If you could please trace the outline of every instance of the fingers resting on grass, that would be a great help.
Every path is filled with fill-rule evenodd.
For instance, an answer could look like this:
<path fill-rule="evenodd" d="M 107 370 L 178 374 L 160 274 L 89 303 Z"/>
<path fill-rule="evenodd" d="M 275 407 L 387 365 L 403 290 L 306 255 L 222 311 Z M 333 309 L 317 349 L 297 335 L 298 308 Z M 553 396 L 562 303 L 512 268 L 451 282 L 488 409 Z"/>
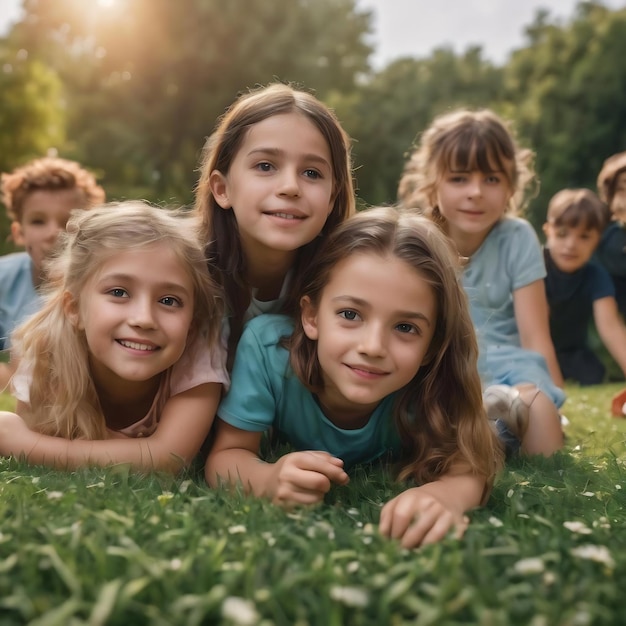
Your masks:
<path fill-rule="evenodd" d="M 405 491 L 386 503 L 381 512 L 379 529 L 383 535 L 400 541 L 402 546 L 406 548 L 413 548 L 437 542 L 441 540 L 452 532 L 454 537 L 460 539 L 463 535 L 469 523 L 469 518 L 460 511 L 451 509 L 435 496 L 430 493 L 422 491 L 417 487 Z"/>
<path fill-rule="evenodd" d="M 293 452 L 282 457 L 275 463 L 272 479 L 275 485 L 272 501 L 276 504 L 289 508 L 295 505 L 302 505 L 315 504 L 322 501 L 325 495 L 330 489 L 332 484 L 345 485 L 350 481 L 344 469 L 342 460 L 325 452 L 317 451 Z"/>

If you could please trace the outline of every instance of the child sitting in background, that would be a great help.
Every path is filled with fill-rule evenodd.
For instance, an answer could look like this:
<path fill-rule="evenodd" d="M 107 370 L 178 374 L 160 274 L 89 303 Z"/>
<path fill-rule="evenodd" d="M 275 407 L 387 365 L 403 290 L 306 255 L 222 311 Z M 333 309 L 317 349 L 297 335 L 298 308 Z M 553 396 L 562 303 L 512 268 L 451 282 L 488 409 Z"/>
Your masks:
<path fill-rule="evenodd" d="M 89 465 L 130 464 L 134 469 L 176 472 L 186 467 L 198 452 L 211 427 L 223 385 L 228 382 L 219 335 L 223 311 L 221 291 L 210 278 L 195 219 L 139 202 L 126 202 L 74 213 L 61 236 L 62 250 L 49 266 L 42 308 L 14 331 L 14 349 L 19 364 L 11 383 L 18 401 L 17 414 L 0 411 L 0 454 L 24 458 L 27 462 L 67 470 Z"/>
<path fill-rule="evenodd" d="M 480 381 L 476 367 L 477 347 L 465 296 L 457 279 L 458 259 L 447 240 L 432 223 L 412 212 L 400 212 L 388 207 L 363 211 L 337 226 L 297 287 L 302 311 L 294 319 L 281 315 L 264 315 L 249 321 L 239 343 L 232 376 L 233 387 L 219 407 L 215 441 L 206 463 L 206 478 L 213 487 L 224 482 L 287 507 L 320 502 L 332 484 L 345 485 L 349 479 L 346 472 L 353 464 L 379 460 L 399 462 L 399 478 L 417 483 L 384 505 L 380 519 L 380 531 L 408 548 L 440 540 L 452 529 L 460 537 L 467 526 L 466 511 L 485 502 L 502 455 L 491 431 L 482 404 Z M 269 464 L 259 461 L 261 438 L 271 427 L 297 450 Z"/>
<path fill-rule="evenodd" d="M 615 291 L 610 275 L 601 265 L 590 261 L 606 225 L 606 207 L 596 194 L 587 189 L 566 189 L 559 192 L 551 199 L 543 229 L 546 236 L 544 255 L 547 270 L 546 291 L 550 312 L 550 331 L 563 377 L 585 385 L 599 384 L 604 381 L 605 367 L 589 346 L 588 335 L 590 325 L 593 319 L 603 344 L 626 374 L 626 328 L 619 314 L 615 297 Z"/>
<path fill-rule="evenodd" d="M 16 245 L 25 247 L 27 251 L 10 254 L 0 257 L 0 350 L 8 350 L 10 346 L 10 335 L 17 324 L 30 314 L 36 311 L 40 304 L 39 289 L 43 280 L 43 262 L 55 243 L 58 235 L 64 229 L 72 209 L 85 209 L 105 201 L 104 189 L 97 185 L 94 176 L 75 162 L 59 158 L 45 157 L 31 161 L 9 173 L 2 174 L 1 182 L 2 196 L 11 224 L 11 236 Z M 14 367 L 0 362 L 0 390 L 5 389 Z"/>
<path fill-rule="evenodd" d="M 615 287 L 615 293 L 618 309 L 622 316 L 626 318 L 626 172 L 626 151 L 614 155 L 606 160 L 598 177 L 597 185 L 600 198 L 608 205 L 609 210 L 610 222 L 602 235 L 596 251 L 596 258 L 610 274 Z"/>
<path fill-rule="evenodd" d="M 485 387 L 508 385 L 512 399 L 522 398 L 517 407 L 529 409 L 518 415 L 523 436 L 513 433 L 522 443 L 523 453 L 549 455 L 562 447 L 563 439 L 558 408 L 564 401 L 563 382 L 549 331 L 548 307 L 544 287 L 545 269 L 538 237 L 529 223 L 515 214 L 524 204 L 525 195 L 534 176 L 531 151 L 520 148 L 507 124 L 491 111 L 460 110 L 438 116 L 421 137 L 421 142 L 407 164 L 399 186 L 399 197 L 405 206 L 418 208 L 436 222 L 453 241 L 458 252 L 465 260 L 462 279 L 480 346 L 479 366 Z"/>

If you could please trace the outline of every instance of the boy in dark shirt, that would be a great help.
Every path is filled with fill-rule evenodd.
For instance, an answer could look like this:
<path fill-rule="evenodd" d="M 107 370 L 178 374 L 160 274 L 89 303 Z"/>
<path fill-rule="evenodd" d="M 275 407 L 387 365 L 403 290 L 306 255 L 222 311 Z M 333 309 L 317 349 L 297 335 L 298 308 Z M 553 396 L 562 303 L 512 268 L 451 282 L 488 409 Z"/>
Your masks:
<path fill-rule="evenodd" d="M 550 313 L 550 330 L 559 363 L 564 379 L 574 380 L 583 385 L 599 384 L 604 381 L 605 367 L 589 345 L 588 336 L 590 322 L 594 320 L 600 339 L 626 375 L 626 328 L 619 314 L 612 280 L 606 269 L 591 260 L 606 225 L 607 215 L 606 206 L 592 191 L 585 189 L 565 189 L 556 194 L 550 202 L 546 222 L 543 228 L 546 238 L 544 253 L 547 272 L 546 290 Z"/>

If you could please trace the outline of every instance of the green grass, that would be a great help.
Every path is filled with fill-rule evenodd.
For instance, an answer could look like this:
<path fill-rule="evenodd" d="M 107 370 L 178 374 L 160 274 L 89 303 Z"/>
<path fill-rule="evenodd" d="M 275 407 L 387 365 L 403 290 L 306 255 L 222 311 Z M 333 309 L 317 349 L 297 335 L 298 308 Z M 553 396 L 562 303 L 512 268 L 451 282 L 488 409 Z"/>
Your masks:
<path fill-rule="evenodd" d="M 566 450 L 550 459 L 520 459 L 510 462 L 498 481 L 488 506 L 472 513 L 472 522 L 462 542 L 451 539 L 416 551 L 407 551 L 378 535 L 376 525 L 381 504 L 401 489 L 380 470 L 357 469 L 349 487 L 332 490 L 323 506 L 287 513 L 266 502 L 207 488 L 198 470 L 178 479 L 131 474 L 125 467 L 64 473 L 29 467 L 12 459 L 0 459 L 0 624 L 65 625 L 275 624 L 280 625 L 458 625 L 463 624 L 553 626 L 618 625 L 626 622 L 626 421 L 609 417 L 610 399 L 620 384 L 584 389 L 571 388 L 564 410 L 570 421 Z M 0 408 L 11 408 L 10 398 L 2 396 Z"/>

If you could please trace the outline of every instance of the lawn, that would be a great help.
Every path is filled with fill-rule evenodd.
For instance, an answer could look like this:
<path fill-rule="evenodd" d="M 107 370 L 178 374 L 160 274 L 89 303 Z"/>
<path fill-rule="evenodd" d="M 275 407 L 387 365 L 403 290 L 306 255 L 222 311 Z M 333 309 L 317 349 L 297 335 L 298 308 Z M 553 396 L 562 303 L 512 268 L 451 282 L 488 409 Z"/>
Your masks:
<path fill-rule="evenodd" d="M 626 619 L 626 421 L 609 416 L 610 399 L 621 385 L 581 389 L 570 387 L 564 411 L 569 419 L 566 450 L 550 459 L 536 458 L 512 461 L 499 478 L 488 506 L 471 513 L 472 522 L 462 542 L 452 539 L 411 552 L 376 534 L 380 505 L 401 489 L 379 469 L 354 471 L 349 487 L 332 490 L 323 506 L 287 513 L 265 502 L 207 488 L 197 468 L 179 479 L 131 474 L 125 466 L 67 474 L 24 465 L 12 459 L 0 459 L 0 625 L 192 625 L 196 624 L 335 625 L 458 625 L 462 624 L 552 626 L 625 625 Z M 0 408 L 10 408 L 10 397 L 0 395 Z"/>

